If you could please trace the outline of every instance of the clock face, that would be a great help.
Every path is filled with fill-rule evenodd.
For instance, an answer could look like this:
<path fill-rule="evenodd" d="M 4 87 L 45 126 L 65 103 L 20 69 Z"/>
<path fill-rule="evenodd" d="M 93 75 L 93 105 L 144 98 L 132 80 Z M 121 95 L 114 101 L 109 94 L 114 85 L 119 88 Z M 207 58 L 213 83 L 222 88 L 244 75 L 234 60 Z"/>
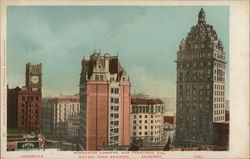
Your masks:
<path fill-rule="evenodd" d="M 37 76 L 32 76 L 31 78 L 31 82 L 35 84 L 37 84 L 39 81 L 39 77 Z"/>

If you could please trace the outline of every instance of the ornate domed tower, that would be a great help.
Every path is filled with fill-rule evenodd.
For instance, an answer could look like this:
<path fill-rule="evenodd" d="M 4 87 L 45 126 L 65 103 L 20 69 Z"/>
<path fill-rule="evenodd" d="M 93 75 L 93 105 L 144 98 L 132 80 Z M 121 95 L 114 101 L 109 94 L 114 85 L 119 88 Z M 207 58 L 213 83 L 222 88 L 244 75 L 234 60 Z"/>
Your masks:
<path fill-rule="evenodd" d="M 225 122 L 225 63 L 225 55 L 222 43 L 218 38 L 213 26 L 207 24 L 205 19 L 206 15 L 202 7 L 198 15 L 198 24 L 192 27 L 186 38 L 181 41 L 177 55 L 177 103 L 176 101 L 177 106 L 176 110 L 177 116 L 176 140 L 175 142 L 177 146 L 184 147 L 207 145 L 213 145 L 215 141 L 215 134 L 213 128 L 215 122 Z"/>

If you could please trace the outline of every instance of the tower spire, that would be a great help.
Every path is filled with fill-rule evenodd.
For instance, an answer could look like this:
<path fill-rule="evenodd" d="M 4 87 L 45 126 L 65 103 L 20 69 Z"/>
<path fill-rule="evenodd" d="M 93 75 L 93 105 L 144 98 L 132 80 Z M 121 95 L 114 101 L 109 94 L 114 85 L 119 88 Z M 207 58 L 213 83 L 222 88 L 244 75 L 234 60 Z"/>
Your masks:
<path fill-rule="evenodd" d="M 202 7 L 201 9 L 198 16 L 198 24 L 206 24 L 205 17 L 206 16 L 204 11 Z"/>

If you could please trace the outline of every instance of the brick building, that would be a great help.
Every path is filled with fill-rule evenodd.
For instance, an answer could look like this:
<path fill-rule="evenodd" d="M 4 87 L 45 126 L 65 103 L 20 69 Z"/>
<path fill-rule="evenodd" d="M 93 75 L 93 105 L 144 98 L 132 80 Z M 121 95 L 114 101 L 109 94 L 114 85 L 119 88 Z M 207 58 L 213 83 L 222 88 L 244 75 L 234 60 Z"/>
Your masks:
<path fill-rule="evenodd" d="M 42 82 L 41 78 L 42 74 L 42 66 L 41 64 L 35 65 L 31 65 L 29 62 L 26 66 L 26 85 L 21 88 L 17 87 L 13 89 L 7 88 L 7 124 L 8 128 L 22 128 L 32 130 L 40 130 L 42 127 Z"/>
<path fill-rule="evenodd" d="M 225 66 L 226 68 L 225 55 L 223 45 L 219 39 L 212 25 L 206 24 L 204 9 L 201 9 L 198 15 L 198 24 L 192 27 L 186 38 L 182 40 L 177 55 L 177 88 L 176 129 L 176 137 L 175 144 L 181 147 L 205 145 L 211 145 L 215 144 L 216 132 L 214 129 L 214 123 L 221 123 L 225 122 Z"/>
<path fill-rule="evenodd" d="M 94 53 L 91 55 L 89 60 L 83 59 L 82 62 L 82 68 L 80 80 L 80 127 L 81 143 L 82 149 L 87 150 L 97 150 L 98 147 L 110 145 L 116 145 L 121 146 L 130 144 L 129 124 L 130 102 L 130 88 L 131 86 L 126 71 L 122 67 L 119 61 L 118 56 L 111 56 L 107 53 L 102 56 L 98 53 Z"/>

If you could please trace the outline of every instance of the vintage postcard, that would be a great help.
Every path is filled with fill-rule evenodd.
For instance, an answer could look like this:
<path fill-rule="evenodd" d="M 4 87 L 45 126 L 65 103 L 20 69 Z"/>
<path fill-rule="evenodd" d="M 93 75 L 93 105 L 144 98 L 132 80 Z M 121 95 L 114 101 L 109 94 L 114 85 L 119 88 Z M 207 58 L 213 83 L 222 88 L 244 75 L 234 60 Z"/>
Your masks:
<path fill-rule="evenodd" d="M 6 0 L 1 2 L 1 159 L 28 158 L 58 158 L 87 159 L 91 158 L 124 159 L 147 158 L 147 159 L 182 158 L 249 158 L 249 1 L 108 1 L 62 1 L 58 0 L 38 1 L 22 1 Z"/>

